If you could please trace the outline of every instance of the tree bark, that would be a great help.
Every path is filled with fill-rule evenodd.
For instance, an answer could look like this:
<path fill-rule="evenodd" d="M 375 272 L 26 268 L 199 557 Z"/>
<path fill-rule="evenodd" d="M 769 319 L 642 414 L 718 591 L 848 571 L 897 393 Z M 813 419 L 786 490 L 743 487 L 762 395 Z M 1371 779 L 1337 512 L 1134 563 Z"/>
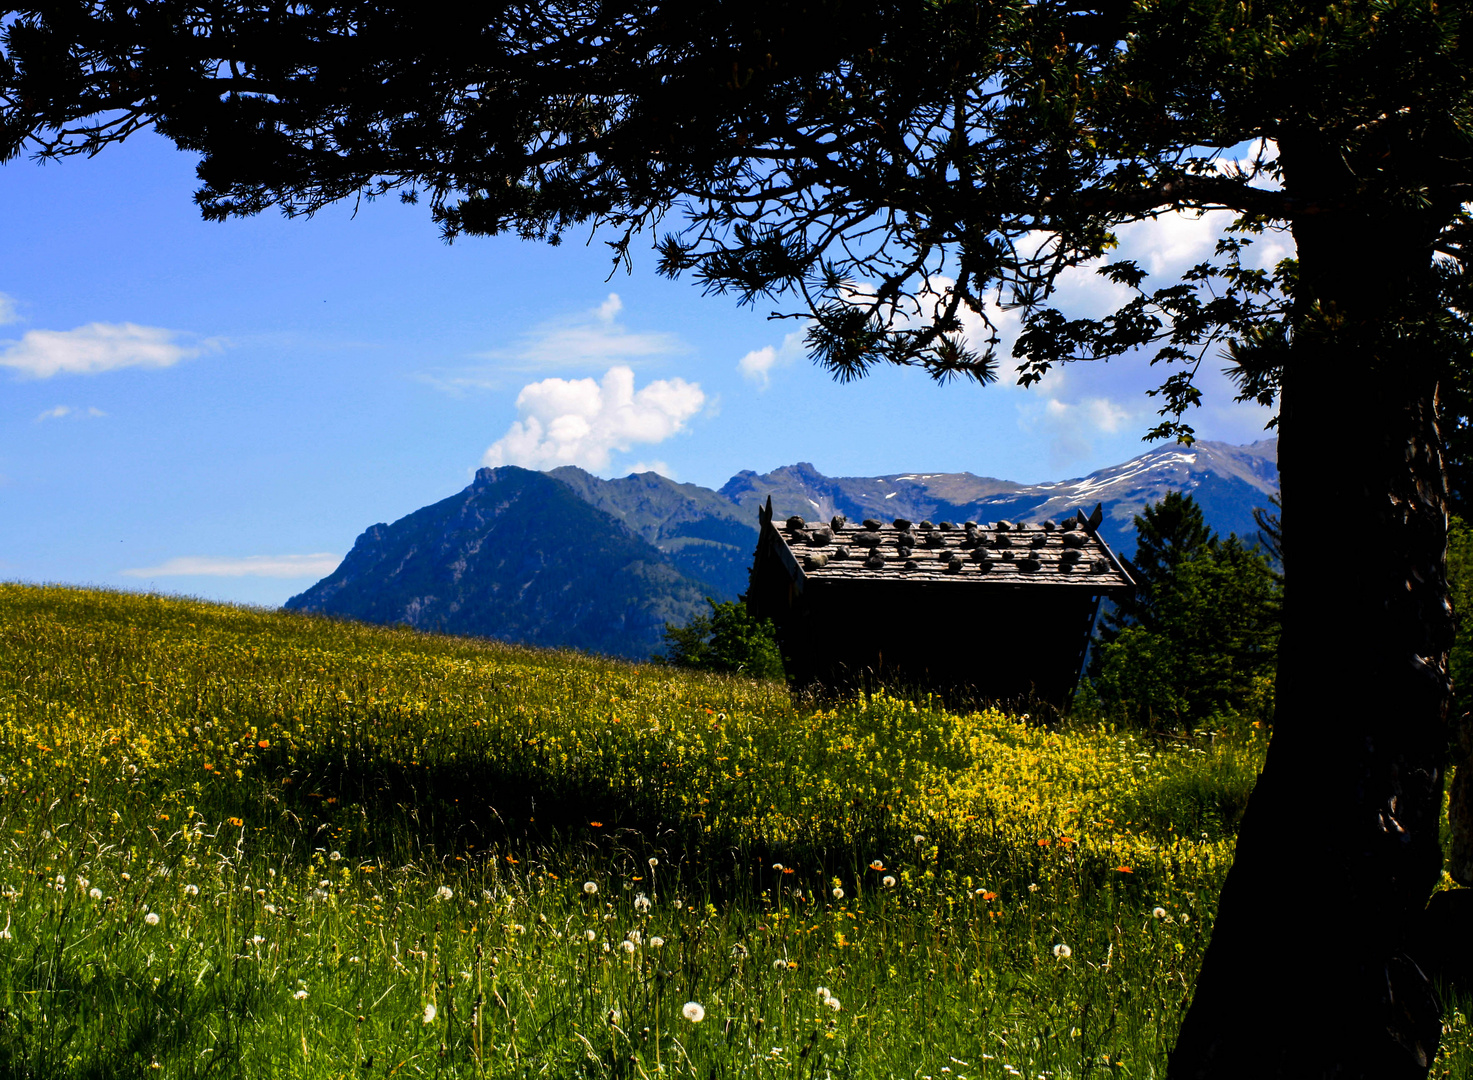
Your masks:
<path fill-rule="evenodd" d="M 1279 1077 L 1408 1078 L 1426 1075 L 1441 1031 L 1435 992 L 1406 950 L 1443 865 L 1438 835 L 1449 743 L 1447 653 L 1454 633 L 1445 575 L 1446 491 L 1436 412 L 1439 306 L 1430 282 L 1434 213 L 1378 208 L 1304 215 L 1294 223 L 1301 271 L 1292 349 L 1283 379 L 1280 442 L 1286 584 L 1275 724 L 1266 766 L 1248 806 L 1193 1001 L 1170 1062 L 1171 1078 Z M 1334 187 L 1343 162 L 1322 168 L 1285 144 L 1286 184 L 1308 180 L 1310 191 Z"/>

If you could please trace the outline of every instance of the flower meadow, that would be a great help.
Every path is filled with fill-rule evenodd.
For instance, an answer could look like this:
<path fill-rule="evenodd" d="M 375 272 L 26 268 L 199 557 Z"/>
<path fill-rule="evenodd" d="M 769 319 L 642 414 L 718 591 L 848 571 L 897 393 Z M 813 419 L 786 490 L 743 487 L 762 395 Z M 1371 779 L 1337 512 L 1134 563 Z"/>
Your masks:
<path fill-rule="evenodd" d="M 1160 1075 L 1201 959 L 1240 813 L 1262 760 L 1259 735 L 1169 743 L 1105 728 L 1053 731 L 992 710 L 964 715 L 879 694 L 836 704 L 794 700 L 781 685 L 149 595 L 0 584 L 0 1073 L 17 1077 L 765 1077 L 963 1079 Z M 1470 1057 L 1463 1013 L 1451 1012 L 1439 1071 L 1462 1076 Z"/>

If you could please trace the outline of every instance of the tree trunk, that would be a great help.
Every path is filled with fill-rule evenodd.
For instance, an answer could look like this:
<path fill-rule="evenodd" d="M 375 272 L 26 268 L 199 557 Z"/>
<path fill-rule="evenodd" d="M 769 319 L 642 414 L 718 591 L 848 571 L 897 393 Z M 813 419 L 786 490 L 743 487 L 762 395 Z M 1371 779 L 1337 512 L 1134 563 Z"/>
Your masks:
<path fill-rule="evenodd" d="M 1331 1077 L 1388 1079 L 1425 1076 L 1441 1033 L 1436 994 L 1406 949 L 1443 865 L 1438 836 L 1449 739 L 1447 657 L 1453 629 L 1445 576 L 1446 492 L 1436 412 L 1439 310 L 1429 279 L 1435 215 L 1379 210 L 1311 212 L 1294 224 L 1302 273 L 1294 340 L 1283 382 L 1280 445 L 1286 585 L 1275 725 L 1267 763 L 1247 810 L 1194 997 L 1169 1065 L 1171 1078 Z M 1285 147 L 1286 185 L 1310 171 Z M 1323 172 L 1305 190 L 1325 191 Z"/>

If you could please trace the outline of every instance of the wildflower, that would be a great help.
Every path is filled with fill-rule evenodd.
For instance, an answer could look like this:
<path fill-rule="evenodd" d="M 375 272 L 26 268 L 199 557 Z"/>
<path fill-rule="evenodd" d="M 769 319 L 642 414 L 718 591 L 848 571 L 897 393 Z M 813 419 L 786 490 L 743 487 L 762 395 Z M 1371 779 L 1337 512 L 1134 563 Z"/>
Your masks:
<path fill-rule="evenodd" d="M 510 928 L 513 933 L 520 935 L 525 934 L 526 930 L 525 926 L 523 924 L 513 923 Z"/>
<path fill-rule="evenodd" d="M 626 935 L 626 939 L 637 944 L 641 943 L 642 939 L 641 931 L 637 930 L 630 930 Z"/>
<path fill-rule="evenodd" d="M 894 888 L 897 883 L 896 877 L 889 875 L 887 875 L 882 878 L 882 885 L 887 888 Z"/>
<path fill-rule="evenodd" d="M 913 835 L 913 843 L 917 846 L 923 845 L 927 839 L 924 835 L 918 834 Z"/>
<path fill-rule="evenodd" d="M 144 920 L 147 925 L 152 926 L 158 925 L 160 921 L 160 915 L 156 912 L 148 912 L 145 916 Z"/>
<path fill-rule="evenodd" d="M 1035 883 L 1030 883 L 1027 888 L 1030 893 L 1037 893 L 1040 887 Z"/>
<path fill-rule="evenodd" d="M 64 886 L 66 883 L 66 876 L 63 874 L 58 874 L 55 880 L 58 886 Z"/>
<path fill-rule="evenodd" d="M 103 893 L 101 889 L 97 887 L 92 887 L 88 893 L 89 897 L 94 900 L 101 900 L 103 897 Z"/>
<path fill-rule="evenodd" d="M 664 944 L 664 939 L 658 936 L 650 938 L 648 943 L 651 948 L 661 948 Z"/>
<path fill-rule="evenodd" d="M 1165 919 L 1167 915 L 1166 910 L 1162 907 L 1158 906 L 1153 909 L 1151 914 L 1156 920 Z"/>
<path fill-rule="evenodd" d="M 587 895 L 591 896 L 596 894 L 598 890 L 598 887 L 596 883 L 592 881 L 586 881 L 583 885 L 583 892 Z"/>
<path fill-rule="evenodd" d="M 635 942 L 625 939 L 620 945 L 621 949 L 627 954 L 633 954 L 636 949 Z"/>
<path fill-rule="evenodd" d="M 658 858 L 652 856 L 647 860 L 649 867 L 653 870 L 658 866 L 659 862 Z"/>
<path fill-rule="evenodd" d="M 641 893 L 636 896 L 634 902 L 634 906 L 637 912 L 644 913 L 648 913 L 651 908 L 651 902 L 645 894 Z"/>
<path fill-rule="evenodd" d="M 885 868 L 882 861 L 877 859 L 872 861 L 869 868 L 876 871 L 883 871 Z"/>
<path fill-rule="evenodd" d="M 276 875 L 276 870 L 273 868 L 268 868 L 267 872 L 268 878 L 274 878 Z"/>
<path fill-rule="evenodd" d="M 749 955 L 749 951 L 741 942 L 734 944 L 731 950 L 731 956 L 738 959 L 746 959 Z"/>
<path fill-rule="evenodd" d="M 835 900 L 841 900 L 844 898 L 845 894 L 844 890 L 840 887 L 837 886 L 832 889 L 832 895 Z"/>
<path fill-rule="evenodd" d="M 131 881 L 131 875 L 127 872 L 123 872 L 120 876 L 122 881 L 126 882 Z"/>
<path fill-rule="evenodd" d="M 276 914 L 277 910 L 276 905 L 267 903 L 269 904 L 264 905 L 264 911 L 269 914 Z"/>
<path fill-rule="evenodd" d="M 1072 954 L 1072 950 L 1068 944 L 1060 943 L 1054 946 L 1052 950 L 1053 956 L 1058 959 L 1068 959 Z"/>
<path fill-rule="evenodd" d="M 308 996 L 308 991 L 304 989 L 300 989 L 295 992 L 293 996 L 296 1001 L 305 1000 Z"/>
<path fill-rule="evenodd" d="M 436 892 L 436 899 L 440 901 L 445 901 L 451 899 L 453 895 L 452 891 L 449 886 L 441 885 Z"/>
<path fill-rule="evenodd" d="M 841 1010 L 841 1000 L 831 994 L 829 997 L 825 999 L 825 1004 L 833 1011 L 837 1012 Z"/>
<path fill-rule="evenodd" d="M 327 900 L 329 896 L 327 891 L 320 888 L 312 889 L 310 896 L 312 900 L 319 902 Z"/>
<path fill-rule="evenodd" d="M 682 1015 L 689 1021 L 693 1023 L 699 1023 L 705 1018 L 705 1010 L 703 1006 L 696 1002 L 692 1001 L 686 1003 L 682 1009 Z"/>
<path fill-rule="evenodd" d="M 252 944 L 259 945 L 264 943 L 266 939 L 261 935 L 254 935 L 252 938 Z"/>
<path fill-rule="evenodd" d="M 199 892 L 198 886 L 194 884 L 187 884 L 184 889 L 185 894 L 189 896 L 196 896 Z"/>
<path fill-rule="evenodd" d="M 830 990 L 826 987 L 820 986 L 816 988 L 816 995 L 820 1001 L 826 1001 L 832 996 Z"/>
<path fill-rule="evenodd" d="M 584 931 L 584 937 L 589 942 L 593 942 L 597 938 L 596 932 L 590 929 Z"/>
<path fill-rule="evenodd" d="M 334 850 L 328 854 L 328 860 L 334 862 L 342 860 L 342 855 L 340 851 Z"/>
<path fill-rule="evenodd" d="M 437 1014 L 437 1006 L 433 1003 L 426 1003 L 423 1011 L 422 1022 L 427 1025 L 434 1020 Z"/>
<path fill-rule="evenodd" d="M 787 970 L 787 962 L 782 959 L 775 959 L 772 964 L 773 969 L 779 971 L 783 971 Z"/>
<path fill-rule="evenodd" d="M 784 870 L 784 865 L 780 863 L 774 863 L 772 866 L 772 870 L 780 872 Z"/>
<path fill-rule="evenodd" d="M 673 907 L 677 910 L 683 909 L 683 901 L 679 899 L 673 900 Z"/>
<path fill-rule="evenodd" d="M 80 889 L 85 891 L 88 887 L 90 883 L 89 880 L 84 877 L 79 877 L 75 880 Z"/>
<path fill-rule="evenodd" d="M 990 901 L 996 899 L 999 895 L 993 891 L 989 891 L 977 890 L 981 893 L 983 901 Z"/>

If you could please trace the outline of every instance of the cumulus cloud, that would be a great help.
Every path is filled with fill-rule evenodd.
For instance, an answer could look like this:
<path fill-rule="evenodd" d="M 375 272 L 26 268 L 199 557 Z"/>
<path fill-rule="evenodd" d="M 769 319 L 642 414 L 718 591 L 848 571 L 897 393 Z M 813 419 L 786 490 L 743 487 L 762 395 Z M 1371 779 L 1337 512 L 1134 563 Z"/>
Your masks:
<path fill-rule="evenodd" d="M 23 376 L 42 379 L 61 374 L 95 374 L 127 367 L 166 368 L 219 346 L 214 340 L 187 345 L 185 335 L 178 331 L 129 323 L 115 324 L 94 323 L 68 331 L 33 330 L 0 349 L 0 367 L 9 367 Z"/>
<path fill-rule="evenodd" d="M 636 444 L 657 444 L 676 434 L 705 406 L 706 396 L 698 384 L 679 379 L 655 380 L 636 392 L 634 372 L 627 365 L 610 368 L 600 383 L 591 378 L 572 380 L 551 377 L 525 386 L 515 402 L 521 416 L 501 439 L 488 448 L 482 460 L 486 466 L 517 465 L 541 470 L 571 464 L 593 471 L 607 470 L 613 451 L 627 451 Z"/>
<path fill-rule="evenodd" d="M 13 299 L 4 293 L 0 293 L 0 326 L 19 321 L 19 316 Z"/>
<path fill-rule="evenodd" d="M 771 372 L 776 368 L 786 366 L 804 356 L 804 332 L 799 330 L 788 333 L 779 346 L 768 345 L 760 349 L 750 351 L 740 359 L 736 368 L 746 378 L 756 383 L 760 390 L 766 390 L 771 385 Z"/>
<path fill-rule="evenodd" d="M 229 558 L 201 556 L 187 556 L 171 558 L 158 566 L 126 569 L 121 572 L 124 576 L 139 578 L 178 576 L 202 576 L 288 578 L 320 578 L 331 574 L 341 562 L 341 556 L 329 553 L 315 553 L 300 555 L 256 556 Z"/>

